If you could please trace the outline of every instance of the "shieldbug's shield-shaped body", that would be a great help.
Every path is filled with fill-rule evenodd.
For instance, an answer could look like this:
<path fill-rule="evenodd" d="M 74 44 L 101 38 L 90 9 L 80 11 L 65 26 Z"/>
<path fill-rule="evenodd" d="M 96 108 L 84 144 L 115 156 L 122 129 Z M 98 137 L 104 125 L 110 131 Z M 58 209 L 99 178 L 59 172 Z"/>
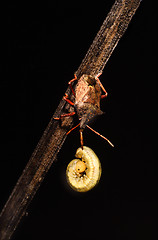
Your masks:
<path fill-rule="evenodd" d="M 54 119 L 60 120 L 63 117 L 71 116 L 77 113 L 80 123 L 69 131 L 67 134 L 68 134 L 77 127 L 80 126 L 80 139 L 82 149 L 83 147 L 83 130 L 87 127 L 100 136 L 109 142 L 109 143 L 112 147 L 114 145 L 106 138 L 91 128 L 88 124 L 89 123 L 96 117 L 104 113 L 100 110 L 100 99 L 107 97 L 107 93 L 105 89 L 98 78 L 100 74 L 96 77 L 90 76 L 92 75 L 83 74 L 78 80 L 76 75 L 75 74 L 75 78 L 70 81 L 68 83 L 75 97 L 75 101 L 74 103 L 70 100 L 69 99 L 67 94 L 63 98 L 70 104 L 74 106 L 75 110 L 75 111 L 70 113 L 61 115 L 60 117 Z M 77 79 L 77 85 L 76 83 L 75 92 L 72 86 L 72 82 L 76 81 Z M 104 94 L 101 94 L 103 90 Z"/>
<path fill-rule="evenodd" d="M 100 109 L 100 108 L 101 89 L 99 83 L 97 82 L 95 78 L 91 77 L 90 75 L 86 75 L 84 74 L 78 81 L 78 82 L 75 89 L 75 101 L 74 105 L 75 107 L 80 120 L 80 128 L 83 129 L 87 126 L 86 125 L 98 115 L 100 115 L 103 113 Z"/>

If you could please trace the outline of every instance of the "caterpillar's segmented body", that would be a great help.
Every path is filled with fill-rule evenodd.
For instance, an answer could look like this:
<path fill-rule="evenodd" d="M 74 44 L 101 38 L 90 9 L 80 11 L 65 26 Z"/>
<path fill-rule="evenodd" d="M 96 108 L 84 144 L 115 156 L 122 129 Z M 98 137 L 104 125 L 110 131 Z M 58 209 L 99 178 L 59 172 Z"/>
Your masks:
<path fill-rule="evenodd" d="M 72 160 L 69 164 L 66 171 L 67 180 L 69 184 L 75 191 L 82 192 L 86 192 L 90 190 L 99 182 L 101 175 L 101 164 L 97 156 L 92 149 L 86 146 L 83 146 L 83 150 L 82 148 L 78 148 L 75 155 L 77 159 Z"/>

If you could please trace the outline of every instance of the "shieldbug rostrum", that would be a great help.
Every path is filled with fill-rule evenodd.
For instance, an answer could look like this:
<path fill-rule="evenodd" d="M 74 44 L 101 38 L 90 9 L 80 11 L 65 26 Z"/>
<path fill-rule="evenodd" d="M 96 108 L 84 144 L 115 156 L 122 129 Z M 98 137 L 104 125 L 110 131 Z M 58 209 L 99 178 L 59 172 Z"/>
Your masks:
<path fill-rule="evenodd" d="M 107 141 L 112 146 L 114 146 L 110 141 L 99 133 L 97 132 L 88 125 L 92 120 L 103 113 L 100 109 L 100 99 L 107 97 L 107 93 L 105 89 L 99 79 L 100 74 L 95 77 L 91 76 L 92 75 L 83 74 L 78 80 L 76 74 L 74 78 L 68 83 L 70 87 L 75 98 L 75 102 L 74 103 L 68 98 L 68 94 L 63 97 L 65 101 L 66 101 L 73 106 L 74 106 L 75 111 L 70 113 L 64 114 L 59 117 L 55 118 L 54 119 L 58 120 L 64 117 L 71 116 L 77 113 L 80 123 L 69 131 L 67 134 L 68 134 L 77 127 L 80 126 L 80 137 L 81 147 L 83 150 L 83 130 L 87 127 L 94 132 Z M 74 90 L 71 83 L 75 81 L 78 81 Z M 102 90 L 103 92 L 105 94 L 102 94 Z"/>

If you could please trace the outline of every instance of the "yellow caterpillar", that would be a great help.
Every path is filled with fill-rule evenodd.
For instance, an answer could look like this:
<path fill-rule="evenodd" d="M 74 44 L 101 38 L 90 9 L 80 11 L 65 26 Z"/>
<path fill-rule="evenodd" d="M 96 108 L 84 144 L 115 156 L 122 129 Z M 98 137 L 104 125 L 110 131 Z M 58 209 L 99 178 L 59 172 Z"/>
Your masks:
<path fill-rule="evenodd" d="M 70 186 L 76 191 L 81 192 L 85 192 L 90 190 L 99 182 L 101 175 L 101 164 L 98 158 L 92 149 L 86 146 L 83 146 L 83 150 L 81 147 L 77 149 L 75 157 L 77 158 L 73 160 L 68 164 L 68 166 L 66 172 L 66 174 L 67 180 Z"/>

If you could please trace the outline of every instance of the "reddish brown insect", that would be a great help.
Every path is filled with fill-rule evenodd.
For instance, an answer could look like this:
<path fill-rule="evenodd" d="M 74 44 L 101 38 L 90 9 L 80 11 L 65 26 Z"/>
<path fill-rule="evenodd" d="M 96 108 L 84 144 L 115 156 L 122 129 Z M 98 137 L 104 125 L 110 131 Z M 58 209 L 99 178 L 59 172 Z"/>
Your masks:
<path fill-rule="evenodd" d="M 86 126 L 94 132 L 109 142 L 109 143 L 112 147 L 114 145 L 106 138 L 88 126 L 88 123 L 92 121 L 93 119 L 99 115 L 103 114 L 103 113 L 100 109 L 100 99 L 107 97 L 107 93 L 105 89 L 98 78 L 101 74 L 100 74 L 95 78 L 90 75 L 84 74 L 78 80 L 76 75 L 74 79 L 73 79 L 68 83 L 71 89 L 74 96 L 75 96 L 75 100 L 74 104 L 70 99 L 69 101 L 68 95 L 65 95 L 64 98 L 69 104 L 73 105 L 76 111 L 76 112 L 73 112 L 66 114 L 61 115 L 59 118 L 54 118 L 57 120 L 61 119 L 63 117 L 71 116 L 75 114 L 77 112 L 78 118 L 79 116 L 80 123 L 69 131 L 67 134 L 68 134 L 77 127 L 80 126 L 80 135 L 81 147 L 83 147 L 83 130 L 84 130 Z M 72 82 L 76 81 L 77 79 L 78 81 L 74 91 L 73 87 L 72 86 Z M 101 89 L 105 93 L 103 94 L 101 93 Z"/>

